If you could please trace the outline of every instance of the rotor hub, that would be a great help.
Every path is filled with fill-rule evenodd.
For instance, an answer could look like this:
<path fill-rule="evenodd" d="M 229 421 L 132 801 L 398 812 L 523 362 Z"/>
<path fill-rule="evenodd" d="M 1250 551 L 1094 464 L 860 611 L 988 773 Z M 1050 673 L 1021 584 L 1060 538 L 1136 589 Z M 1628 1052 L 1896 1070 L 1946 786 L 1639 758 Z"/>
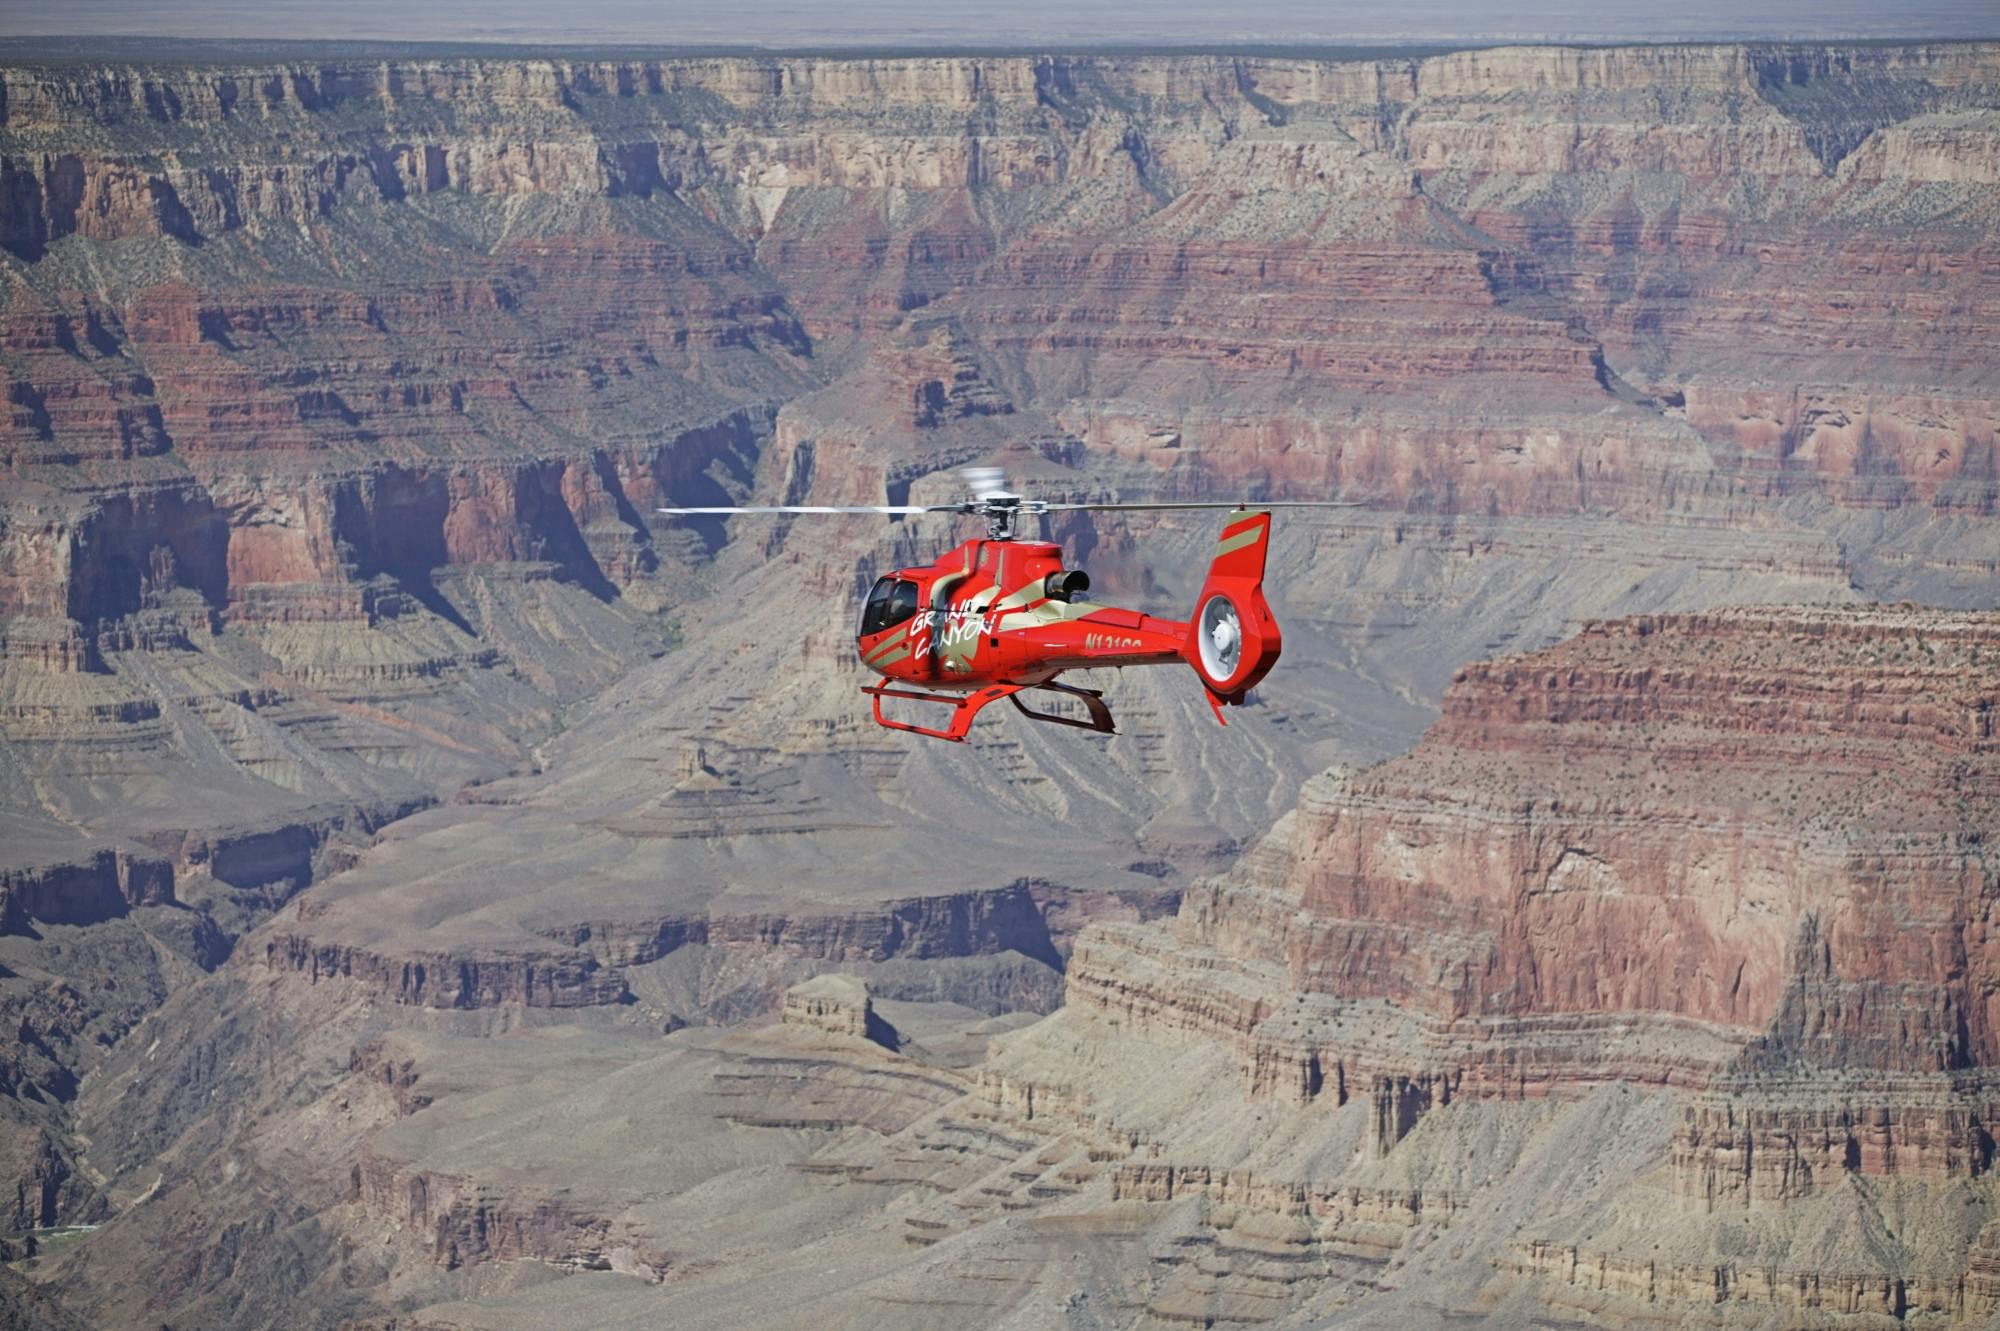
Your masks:
<path fill-rule="evenodd" d="M 968 508 L 987 519 L 989 539 L 1011 540 L 1016 538 L 1018 518 L 1025 515 L 1038 515 L 1046 510 L 1046 505 L 1038 501 L 1025 500 L 1017 494 L 997 491 L 978 496 Z"/>

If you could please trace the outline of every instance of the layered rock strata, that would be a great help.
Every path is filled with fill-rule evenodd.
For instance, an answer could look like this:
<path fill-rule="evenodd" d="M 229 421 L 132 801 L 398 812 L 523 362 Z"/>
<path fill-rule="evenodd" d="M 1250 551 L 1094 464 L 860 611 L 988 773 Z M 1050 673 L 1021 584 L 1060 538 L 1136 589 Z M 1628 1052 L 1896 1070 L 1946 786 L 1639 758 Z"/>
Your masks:
<path fill-rule="evenodd" d="M 1168 1321 L 1252 1315 L 1366 1294 L 1385 1258 L 1480 1221 L 1465 1199 L 1570 1133 L 1616 1174 L 1616 1132 L 1655 1144 L 1673 1213 L 1797 1228 L 1757 1269 L 1973 1285 L 1966 1237 L 1925 1210 L 1937 1187 L 1985 1187 L 1992 1018 L 1982 948 L 1982 633 L 1829 612 L 1786 629 L 1673 617 L 1724 601 L 1995 600 L 1993 46 L 1910 43 L 1505 50 L 1355 61 L 1276 57 L 305 59 L 9 66 L 0 103 L 0 709 L 5 968 L 21 1218 L 96 1219 L 146 1192 L 137 1142 L 240 1131 L 168 1097 L 131 1137 L 92 1133 L 108 1186 L 80 1167 L 71 1101 L 159 1003 L 245 981 L 332 1022 L 405 1024 L 632 1021 L 652 1032 L 767 1013 L 816 970 L 858 971 L 881 1002 L 946 1001 L 988 1015 L 1072 1001 L 1080 1051 L 1116 1028 L 1211 1078 L 1241 1074 L 1244 1112 L 1327 1115 L 1294 1160 L 1193 1134 L 1146 1091 L 1092 1106 L 1077 1068 L 1025 1051 L 985 1081 L 1020 1172 L 1033 1110 L 1115 1125 L 1025 1181 L 948 1177 L 975 1216 L 1115 1202 L 1083 1241 L 1175 1274 L 1117 1296 Z M 871 730 L 844 667 L 847 605 L 883 568 L 932 556 L 959 533 L 925 520 L 870 530 L 657 522 L 656 503 L 945 501 L 962 463 L 999 460 L 1051 497 L 1365 496 L 1369 510 L 1281 527 L 1271 581 L 1298 665 L 1224 733 L 1179 678 L 1110 682 L 1125 735 L 1103 747 L 1002 724 L 966 752 L 919 751 Z M 237 1207 L 280 1257 L 323 1249 L 316 1209 L 358 1205 L 342 1168 L 292 1196 L 282 1148 L 240 1186 L 167 1180 L 195 1222 L 150 1244 L 178 1263 L 152 1313 L 226 1322 L 208 1238 L 288 1307 L 312 1262 L 262 1261 L 232 1232 Z M 427 1251 L 600 1268 L 603 1217 L 483 1194 L 474 1170 L 432 1158 L 438 1205 L 415 1206 Z M 1108 595 L 1182 614 L 1212 531 L 1173 516 L 1066 520 L 1056 531 Z M 1864 1189 L 1909 1189 L 1921 1237 L 1879 1258 L 1810 1245 Z M 1582 617 L 1640 613 L 1651 627 L 1593 630 L 1548 668 L 1511 661 L 1466 673 L 1431 745 L 1394 766 L 1465 661 L 1552 642 Z M 986 1278 L 1050 1253 L 926 1212 L 923 1251 L 978 1248 Z M 1627 1270 L 1637 1219 L 1532 1236 Z M 891 1148 L 886 1187 L 966 1138 L 956 1129 Z M 1117 1207 L 1217 1211 L 1170 1238 Z M 1608 1097 L 1638 1085 L 1675 1119 L 1626 1124 Z M 329 1111 L 311 1131 L 337 1157 L 373 1128 Z M 1742 1266 L 1687 1225 L 1682 1268 Z M 1513 1112 L 1516 1155 L 1481 1153 L 1484 1127 Z M 1173 909 L 1297 802 L 1279 835 Z M 361 1272 L 311 1292 L 360 1315 Z M 403 1198 L 395 1169 L 369 1174 L 381 1215 Z M 678 1271 L 654 1245 L 629 1270 Z M 220 1032 L 216 1060 L 257 1058 Z"/>
<path fill-rule="evenodd" d="M 1067 1001 L 1032 1025 L 915 992 L 915 957 L 806 956 L 812 979 L 772 960 L 800 922 L 754 911 L 761 935 L 648 952 L 633 907 L 704 889 L 692 855 L 674 882 L 606 877 L 602 853 L 583 844 L 568 894 L 466 889 L 468 847 L 435 884 L 410 871 L 450 838 L 481 836 L 478 805 L 418 814 L 352 869 L 307 891 L 252 943 L 311 933 L 410 945 L 454 934 L 492 954 L 567 950 L 625 986 L 617 1000 L 542 1007 L 528 991 L 429 1005 L 362 974 L 312 976 L 253 948 L 121 1042 L 85 1094 L 93 1161 L 127 1209 L 72 1257 L 38 1267 L 108 1319 L 215 1308 L 244 1282 L 374 1319 L 499 1328 L 578 1308 L 609 1326 L 682 1319 L 748 1327 L 793 1314 L 801 1278 L 823 1280 L 815 1313 L 837 1325 L 931 1326 L 945 1305 L 981 1318 L 1102 1302 L 1121 1324 L 1344 1325 L 1485 1309 L 1512 1320 L 1743 1326 L 1786 1315 L 1861 1327 L 1888 1316 L 1976 1326 L 1994 1314 L 1991 1054 L 1973 1017 L 1987 977 L 1968 949 L 1986 896 L 1979 836 L 1993 822 L 2000 631 L 1990 613 L 1817 606 L 1646 616 L 1592 624 L 1561 646 L 1462 669 L 1429 736 L 1402 758 L 1327 774 L 1234 871 L 1197 883 L 1171 921 L 1095 921 L 1067 940 Z M 371 1263 L 249 1262 L 223 1272 L 192 1257 L 245 1206 L 274 1215 L 270 1181 L 290 1173 L 323 1255 L 364 1234 Z M 150 1302 L 104 1265 L 143 1247 L 175 1273 Z M 750 988 L 774 1022 L 687 1026 Z M 911 952 L 978 950 L 892 908 Z M 721 754 L 702 751 L 683 779 L 715 783 Z M 297 1046 L 304 1061 L 272 1078 L 269 1049 Z M 860 919 L 859 900 L 821 905 L 832 918 Z M 711 923 L 744 892 L 708 897 Z"/>
<path fill-rule="evenodd" d="M 1061 1071 L 1106 1060 L 1121 1031 L 1197 1058 L 1226 1052 L 1244 1089 L 1278 1114 L 1359 1113 L 1357 1157 L 1428 1171 L 1432 1140 L 1480 1131 L 1509 1105 L 1664 1091 L 1654 1127 L 1634 1140 L 1625 1189 L 1536 1218 L 1558 1234 L 1495 1257 L 1501 1270 L 1562 1281 L 1595 1317 L 1620 1318 L 1621 1299 L 1668 1309 L 1706 1304 L 1900 1316 L 1923 1309 L 1974 1322 L 1995 1309 L 1974 1238 L 1990 1211 L 1996 1057 L 1985 1015 L 1996 983 L 1983 944 L 1994 885 L 1982 845 L 2000 813 L 2000 750 L 1991 719 L 2000 696 L 2000 629 L 1991 616 L 1899 608 L 1742 610 L 1594 623 L 1559 648 L 1465 668 L 1447 693 L 1443 717 L 1411 754 L 1363 771 L 1328 774 L 1238 871 L 1190 890 L 1172 930 L 1103 925 L 1077 940 L 1064 1011 L 1003 1055 L 988 1079 L 1004 1102 L 1153 1137 L 1164 1161 L 1119 1176 L 1146 1196 L 1188 1187 L 1331 1220 L 1359 1204 L 1352 1174 L 1273 1188 L 1239 1168 L 1185 1154 L 1199 1140 L 1098 1079 Z M 1422 1213 L 1443 1223 L 1466 1203 L 1424 1191 Z"/>

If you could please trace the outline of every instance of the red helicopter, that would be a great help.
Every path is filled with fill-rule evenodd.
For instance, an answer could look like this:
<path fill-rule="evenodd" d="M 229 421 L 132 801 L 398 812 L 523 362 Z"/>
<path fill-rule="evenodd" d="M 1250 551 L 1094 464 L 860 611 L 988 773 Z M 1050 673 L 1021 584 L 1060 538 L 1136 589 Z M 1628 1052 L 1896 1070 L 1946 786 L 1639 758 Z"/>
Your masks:
<path fill-rule="evenodd" d="M 774 506 L 660 508 L 670 515 L 801 514 L 904 515 L 954 513 L 986 518 L 987 538 L 968 540 L 930 565 L 893 571 L 878 579 L 866 600 L 856 638 L 861 663 L 885 679 L 865 686 L 880 726 L 962 743 L 980 710 L 1004 697 L 1030 719 L 1114 734 L 1115 724 L 1101 692 L 1057 681 L 1069 669 L 1188 663 L 1197 673 L 1220 723 L 1224 706 L 1239 705 L 1279 659 L 1283 638 L 1262 590 L 1273 507 L 1357 507 L 1360 501 L 1052 503 L 1006 491 L 998 468 L 965 468 L 975 498 L 952 504 L 869 506 Z M 1016 536 L 1019 519 L 1060 511 L 1124 511 L 1216 508 L 1230 511 L 1189 622 L 1079 601 L 1091 583 L 1086 572 L 1064 569 L 1059 545 Z M 883 698 L 945 703 L 954 708 L 947 726 L 938 729 L 885 717 Z M 1017 696 L 1028 689 L 1046 691 L 1081 701 L 1088 720 L 1033 710 Z"/>

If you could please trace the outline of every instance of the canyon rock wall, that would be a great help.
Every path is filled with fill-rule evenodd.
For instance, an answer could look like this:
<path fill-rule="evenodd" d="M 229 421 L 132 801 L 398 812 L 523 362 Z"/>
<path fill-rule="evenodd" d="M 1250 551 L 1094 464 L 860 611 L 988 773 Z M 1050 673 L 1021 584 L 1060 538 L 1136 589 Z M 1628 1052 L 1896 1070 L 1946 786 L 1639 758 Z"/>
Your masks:
<path fill-rule="evenodd" d="M 1859 608 L 1884 599 L 1990 609 L 2000 585 L 1997 361 L 2000 57 L 1992 43 L 1499 49 L 1369 60 L 1210 56 L 193 59 L 0 67 L 0 1014 L 21 1036 L 0 1072 L 17 1226 L 121 1217 L 62 1276 L 105 1319 L 243 1324 L 296 1301 L 363 1318 L 392 1271 L 423 1269 L 429 1300 L 478 1292 L 452 1272 L 530 1263 L 655 1280 L 700 1268 L 661 1206 L 706 1175 L 581 1205 L 432 1136 L 374 1137 L 413 1113 L 360 1052 L 391 1026 L 466 1042 L 408 1052 L 436 1091 L 484 1084 L 489 1036 L 571 1022 L 614 1043 L 588 1077 L 682 1036 L 739 1128 L 856 1135 L 728 1157 L 747 1170 L 937 1194 L 870 1237 L 990 1294 L 1013 1263 L 1061 1260 L 972 1219 L 1035 1214 L 1108 1265 L 1165 1272 L 1161 1285 L 1096 1284 L 1164 1322 L 1330 1316 L 1444 1228 L 1484 1234 L 1466 1200 L 1504 1174 L 1541 1230 L 1471 1241 L 1440 1299 L 1517 1298 L 1615 1322 L 1622 1297 L 1975 1316 L 1995 1289 L 1984 1230 L 1996 1021 L 1987 930 L 1993 628 L 1983 615 Z M 1279 525 L 1271 583 L 1292 652 L 1241 724 L 1217 731 L 1184 677 L 1106 681 L 1124 733 L 1110 746 L 1003 722 L 945 753 L 874 731 L 855 691 L 846 631 L 859 591 L 961 534 L 941 520 L 846 528 L 659 520 L 658 504 L 931 502 L 959 498 L 955 467 L 992 461 L 1049 498 L 1361 497 L 1365 508 Z M 838 1051 L 837 1104 L 787 1099 L 826 1050 L 737 1047 L 707 1028 L 781 1010 L 788 987 L 830 969 L 855 973 L 910 1046 Z M 1172 515 L 1067 519 L 1051 527 L 1108 598 L 1182 614 L 1212 528 Z M 1154 1086 L 1151 1058 L 1301 1132 L 1258 1154 Z M 330 1273 L 313 1255 L 377 1223 L 417 1234 L 410 1247 Z M 1909 1220 L 1886 1258 L 1823 1237 L 1889 1199 Z M 1634 1195 L 1678 1216 L 1671 1260 L 1644 1253 Z M 262 1115 L 284 1119 L 244 1177 L 210 1178 Z M 1554 1206 L 1566 1134 L 1598 1181 Z M 786 1089 L 764 1121 L 743 1105 L 771 1075 Z M 797 1243 L 758 1239 L 772 1281 Z M 1037 1037 L 1005 1025 L 1068 1000 Z"/>
<path fill-rule="evenodd" d="M 1979 1012 L 1990 990 L 1983 839 L 1995 818 L 2000 627 L 1993 612 L 1805 606 L 1654 615 L 1594 623 L 1557 647 L 1465 667 L 1428 735 L 1405 756 L 1324 775 L 1232 871 L 1196 883 L 1171 919 L 1096 921 L 1069 938 L 1065 1003 L 1040 1021 L 917 993 L 893 960 L 826 963 L 761 1004 L 766 1020 L 692 1025 L 662 1016 L 692 953 L 729 950 L 737 982 L 805 932 L 768 916 L 660 951 L 608 921 L 616 890 L 590 890 L 599 918 L 562 941 L 622 978 L 623 994 L 544 1002 L 540 988 L 436 1005 L 363 971 L 311 973 L 269 953 L 303 931 L 400 939 L 442 898 L 408 867 L 435 848 L 447 810 L 416 815 L 358 867 L 302 893 L 215 977 L 169 997 L 84 1087 L 82 1120 L 119 1218 L 39 1276 L 105 1321 L 135 1324 L 175 1308 L 222 1316 L 243 1293 L 370 1318 L 501 1329 L 559 1308 L 619 1325 L 686 1320 L 747 1327 L 797 1315 L 802 1282 L 828 1325 L 926 1327 L 947 1307 L 979 1319 L 1101 1304 L 1119 1325 L 1362 1326 L 1482 1315 L 1585 1325 L 1762 1326 L 1779 1317 L 1858 1329 L 1894 1319 L 1981 1326 L 2000 1310 L 1991 1132 L 2000 1092 Z M 298 1260 L 217 1262 L 218 1244 L 244 1210 L 316 1226 Z M 569 905 L 466 893 L 491 924 L 486 947 L 518 949 Z M 172 1277 L 135 1285 L 131 1263 Z"/>
<path fill-rule="evenodd" d="M 1171 930 L 1107 924 L 1078 938 L 1063 1011 L 1010 1046 L 985 1075 L 999 1102 L 1159 1139 L 1144 1195 L 1171 1196 L 1175 1179 L 1238 1169 L 1239 1146 L 1158 1113 L 1154 1083 L 1107 1044 L 1135 1036 L 1171 1059 L 1228 1059 L 1242 1095 L 1298 1122 L 1357 1114 L 1353 1165 L 1268 1208 L 1337 1217 L 1339 1191 L 1390 1165 L 1436 1178 L 1453 1152 L 1524 1112 L 1538 1117 L 1640 1090 L 1659 1106 L 1651 1128 L 1621 1141 L 1620 1190 L 1585 1199 L 1603 1173 L 1578 1167 L 1579 1197 L 1514 1213 L 1515 1240 L 1492 1269 L 1551 1282 L 1529 1286 L 1567 1311 L 1617 1324 L 1638 1303 L 1673 1321 L 1709 1305 L 1903 1316 L 1924 1310 L 1975 1323 L 1995 1309 L 1977 1235 L 1991 1205 L 1997 1049 L 1988 1015 L 1997 983 L 1987 939 L 1996 884 L 1984 845 L 1996 819 L 2000 647 L 1993 615 L 1897 607 L 1732 610 L 1591 624 L 1555 649 L 1464 668 L 1446 695 L 1443 716 L 1411 753 L 1363 771 L 1327 773 L 1237 870 L 1191 889 Z M 1446 1198 L 1440 1222 L 1461 1226 L 1464 1198 Z M 1858 1219 L 1875 1206 L 1893 1208 L 1893 1222 Z"/>

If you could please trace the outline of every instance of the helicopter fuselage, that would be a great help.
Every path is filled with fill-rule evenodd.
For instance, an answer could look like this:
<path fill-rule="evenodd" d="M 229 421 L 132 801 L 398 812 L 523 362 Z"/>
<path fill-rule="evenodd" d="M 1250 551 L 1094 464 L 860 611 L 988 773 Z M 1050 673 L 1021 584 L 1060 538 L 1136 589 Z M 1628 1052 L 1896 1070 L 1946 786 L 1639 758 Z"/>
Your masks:
<path fill-rule="evenodd" d="M 882 676 L 935 689 L 964 693 L 991 683 L 1041 684 L 1067 669 L 1096 665 L 1141 665 L 1180 660 L 1187 623 L 1069 599 L 1059 581 L 1065 573 L 1059 546 L 1043 542 L 970 540 L 932 565 L 896 571 L 880 580 L 870 602 L 857 643 L 863 664 Z"/>
<path fill-rule="evenodd" d="M 882 725 L 946 739 L 962 739 L 980 707 L 1005 696 L 1032 718 L 1115 733 L 1099 693 L 1054 682 L 1067 669 L 1189 663 L 1201 676 L 1219 720 L 1223 704 L 1239 704 L 1276 661 L 1282 640 L 1260 589 L 1270 514 L 1246 511 L 1231 515 L 1192 622 L 1075 600 L 1089 579 L 1063 567 L 1061 547 L 1049 542 L 1007 539 L 971 539 L 930 565 L 897 570 L 879 579 L 867 599 L 857 637 L 860 661 L 885 680 L 866 689 L 875 699 L 876 718 Z M 945 730 L 894 721 L 881 712 L 884 697 L 952 703 L 957 709 Z M 1014 694 L 1031 687 L 1069 696 L 1085 705 L 1089 721 L 1031 711 Z M 1219 595 L 1228 621 L 1215 614 L 1207 653 L 1193 628 L 1212 598 Z"/>

